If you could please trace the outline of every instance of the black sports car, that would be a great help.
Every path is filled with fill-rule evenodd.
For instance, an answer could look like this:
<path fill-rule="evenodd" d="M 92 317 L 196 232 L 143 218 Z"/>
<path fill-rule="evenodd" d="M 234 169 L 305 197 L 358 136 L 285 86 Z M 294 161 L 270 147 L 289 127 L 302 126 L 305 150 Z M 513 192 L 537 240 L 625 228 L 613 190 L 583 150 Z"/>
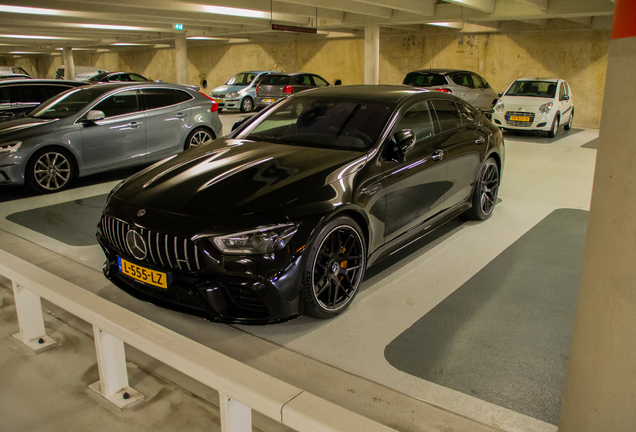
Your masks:
<path fill-rule="evenodd" d="M 501 133 L 475 108 L 454 96 L 402 86 L 350 86 L 315 89 L 295 95 L 254 116 L 226 137 L 182 153 L 145 169 L 113 189 L 109 196 L 96 235 L 106 255 L 104 274 L 121 288 L 150 302 L 204 312 L 213 320 L 236 322 L 276 322 L 303 314 L 329 319 L 343 311 L 357 295 L 366 267 L 464 212 L 477 221 L 490 217 L 495 206 L 504 160 L 504 146 Z"/>

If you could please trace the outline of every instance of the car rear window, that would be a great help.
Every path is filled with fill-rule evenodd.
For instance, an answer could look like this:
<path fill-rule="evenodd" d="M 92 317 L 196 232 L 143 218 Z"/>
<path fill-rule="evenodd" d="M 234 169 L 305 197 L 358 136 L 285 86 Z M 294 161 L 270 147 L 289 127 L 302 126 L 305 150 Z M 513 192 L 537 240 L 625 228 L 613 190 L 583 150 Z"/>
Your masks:
<path fill-rule="evenodd" d="M 259 85 L 288 85 L 290 81 L 290 76 L 288 75 L 266 75 L 260 80 Z"/>
<path fill-rule="evenodd" d="M 403 82 L 404 85 L 419 86 L 425 87 L 434 86 L 439 86 L 448 84 L 447 80 L 443 75 L 435 73 L 426 73 L 416 72 L 407 74 Z"/>

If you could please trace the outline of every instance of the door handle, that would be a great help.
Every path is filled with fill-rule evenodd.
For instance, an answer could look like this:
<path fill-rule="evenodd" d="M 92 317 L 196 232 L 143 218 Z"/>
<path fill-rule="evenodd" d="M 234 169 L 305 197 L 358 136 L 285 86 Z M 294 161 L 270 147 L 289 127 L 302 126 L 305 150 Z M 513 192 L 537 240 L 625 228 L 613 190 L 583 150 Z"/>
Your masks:
<path fill-rule="evenodd" d="M 182 118 L 186 116 L 186 113 L 185 113 L 180 112 L 176 114 L 175 117 L 180 118 Z"/>
<path fill-rule="evenodd" d="M 130 127 L 135 129 L 143 125 L 143 122 L 132 122 L 131 124 L 130 122 Z"/>
<path fill-rule="evenodd" d="M 479 144 L 484 144 L 486 141 L 484 137 L 483 136 L 479 136 L 481 137 L 478 137 L 475 141 L 476 144 L 481 145 Z"/>
<path fill-rule="evenodd" d="M 444 155 L 444 154 L 443 150 L 436 150 L 432 155 L 432 159 L 437 161 L 442 159 Z"/>

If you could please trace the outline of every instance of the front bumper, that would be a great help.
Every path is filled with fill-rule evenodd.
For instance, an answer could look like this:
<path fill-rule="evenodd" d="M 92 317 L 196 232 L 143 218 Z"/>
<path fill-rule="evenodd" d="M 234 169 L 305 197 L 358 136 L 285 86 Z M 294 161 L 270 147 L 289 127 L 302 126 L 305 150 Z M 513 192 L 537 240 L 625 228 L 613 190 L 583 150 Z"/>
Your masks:
<path fill-rule="evenodd" d="M 240 109 L 242 98 L 223 98 L 211 97 L 217 102 L 220 109 Z"/>
<path fill-rule="evenodd" d="M 198 249 L 182 249 L 177 252 L 177 243 L 181 244 L 182 239 L 166 241 L 162 238 L 158 243 L 167 253 L 160 257 L 156 247 L 154 254 L 158 261 L 171 262 L 173 265 L 155 265 L 147 259 L 141 261 L 132 257 L 120 240 L 113 239 L 111 227 L 104 236 L 104 218 L 101 220 L 96 238 L 107 257 L 103 269 L 105 276 L 121 289 L 140 299 L 166 307 L 200 315 L 215 321 L 237 323 L 270 323 L 288 320 L 301 314 L 300 288 L 302 281 L 302 248 L 292 255 L 289 243 L 284 249 L 270 256 L 222 256 L 204 239 L 200 240 L 193 246 Z M 160 288 L 137 280 L 122 273 L 119 267 L 118 256 L 142 268 L 161 272 L 167 274 L 168 288 Z M 184 269 L 175 268 L 175 256 L 189 257 L 192 261 L 196 255 L 198 268 L 189 269 L 189 265 L 177 264 Z M 118 227 L 116 231 L 125 232 L 125 228 Z M 155 246 L 149 243 L 149 250 Z M 175 254 L 171 253 L 174 244 Z"/>
<path fill-rule="evenodd" d="M 25 169 L 23 158 L 19 156 L 9 155 L 0 156 L 0 185 L 20 185 L 24 184 L 25 179 L 24 175 Z"/>
<path fill-rule="evenodd" d="M 542 114 L 531 111 L 522 111 L 514 112 L 510 111 L 500 112 L 495 111 L 492 115 L 492 123 L 498 127 L 516 130 L 542 131 L 546 132 L 551 129 L 554 113 Z M 525 118 L 529 119 L 528 121 L 524 120 L 512 120 L 513 117 L 525 119 Z"/>

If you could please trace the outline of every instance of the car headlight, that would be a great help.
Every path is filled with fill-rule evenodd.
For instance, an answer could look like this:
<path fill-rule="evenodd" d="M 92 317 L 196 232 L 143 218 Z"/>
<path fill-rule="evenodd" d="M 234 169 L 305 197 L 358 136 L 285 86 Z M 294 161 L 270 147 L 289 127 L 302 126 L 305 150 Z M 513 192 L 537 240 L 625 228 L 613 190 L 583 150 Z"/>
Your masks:
<path fill-rule="evenodd" d="M 500 99 L 501 100 L 498 100 L 495 106 L 495 110 L 498 112 L 503 112 L 505 107 L 505 106 L 504 102 Z"/>
<path fill-rule="evenodd" d="M 212 238 L 212 242 L 222 253 L 232 255 L 242 255 L 246 254 L 255 255 L 261 255 L 276 252 L 284 248 L 292 237 L 298 231 L 298 224 L 291 223 L 259 227 L 253 230 L 227 235 Z"/>
<path fill-rule="evenodd" d="M 553 103 L 551 102 L 544 104 L 539 107 L 539 113 L 542 114 L 548 114 L 552 108 L 553 107 Z"/>
<path fill-rule="evenodd" d="M 19 150 L 23 142 L 21 141 L 10 141 L 12 142 L 8 142 L 0 144 L 0 155 L 9 154 L 14 153 Z"/>
<path fill-rule="evenodd" d="M 239 92 L 237 91 L 233 91 L 231 92 L 226 96 L 229 98 L 235 98 L 240 96 Z"/>

